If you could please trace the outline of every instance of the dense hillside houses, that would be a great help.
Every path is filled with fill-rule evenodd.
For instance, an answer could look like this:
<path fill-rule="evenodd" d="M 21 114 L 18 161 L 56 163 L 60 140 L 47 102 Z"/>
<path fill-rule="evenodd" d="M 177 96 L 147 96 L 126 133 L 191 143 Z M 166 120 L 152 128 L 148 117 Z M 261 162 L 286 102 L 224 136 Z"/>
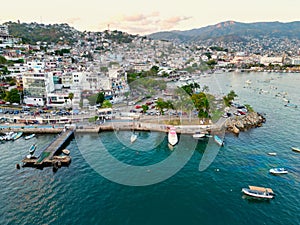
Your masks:
<path fill-rule="evenodd" d="M 105 97 L 115 103 L 124 100 L 125 93 L 129 90 L 127 76 L 129 72 L 141 73 L 150 70 L 154 67 L 159 68 L 157 75 L 166 79 L 179 79 L 184 76 L 205 73 L 211 73 L 220 69 L 229 71 L 235 69 L 262 71 L 274 70 L 287 71 L 299 71 L 300 59 L 299 54 L 300 42 L 294 39 L 287 39 L 285 43 L 294 50 L 290 51 L 277 39 L 270 39 L 266 38 L 258 39 L 254 38 L 250 39 L 243 44 L 238 41 L 228 42 L 205 40 L 188 43 L 180 43 L 164 40 L 154 40 L 148 37 L 128 34 L 118 31 L 90 32 L 79 32 L 65 24 L 60 25 L 41 25 L 34 23 L 27 25 L 17 24 L 0 25 L 0 73 L 2 80 L 2 87 L 17 88 L 23 98 L 23 103 L 31 105 L 79 108 L 87 96 L 101 92 L 105 93 Z M 62 36 L 53 36 L 46 40 L 53 40 L 49 43 L 45 40 L 39 40 L 33 43 L 36 38 L 30 39 L 30 34 L 24 34 L 23 39 L 9 34 L 10 29 L 17 34 L 20 34 L 19 30 L 33 32 L 37 29 L 44 32 L 51 28 L 58 30 Z M 273 42 L 274 49 L 267 47 L 269 42 Z M 71 35 L 66 42 L 66 34 Z M 73 100 L 68 97 L 73 94 Z"/>

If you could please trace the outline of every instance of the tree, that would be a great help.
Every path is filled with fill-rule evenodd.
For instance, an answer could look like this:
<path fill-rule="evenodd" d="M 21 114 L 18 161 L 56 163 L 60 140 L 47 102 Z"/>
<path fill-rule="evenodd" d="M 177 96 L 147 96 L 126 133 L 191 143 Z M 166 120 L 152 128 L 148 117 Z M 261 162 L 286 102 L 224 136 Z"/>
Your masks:
<path fill-rule="evenodd" d="M 0 55 L 0 66 L 2 64 L 6 64 L 7 61 L 6 58 Z"/>
<path fill-rule="evenodd" d="M 11 91 L 7 91 L 6 93 L 5 100 L 6 101 L 13 103 L 20 103 L 20 98 L 19 91 L 16 89 L 12 89 Z"/>
<path fill-rule="evenodd" d="M 108 100 L 104 100 L 102 104 L 102 108 L 111 108 L 112 107 L 112 103 Z"/>
<path fill-rule="evenodd" d="M 144 113 L 146 113 L 149 108 L 149 106 L 147 105 L 142 105 L 143 114 Z"/>
<path fill-rule="evenodd" d="M 73 94 L 72 92 L 68 94 L 68 97 L 71 101 L 72 108 L 73 106 L 72 102 L 73 103 L 72 101 L 74 97 L 74 92 Z"/>
<path fill-rule="evenodd" d="M 223 97 L 224 103 L 226 106 L 230 106 L 231 103 L 235 98 L 236 97 L 238 96 L 232 89 L 227 95 Z"/>
<path fill-rule="evenodd" d="M 97 95 L 96 104 L 98 104 L 102 105 L 103 101 L 104 103 L 105 97 L 104 92 L 99 92 Z"/>
<path fill-rule="evenodd" d="M 209 108 L 210 110 L 209 102 L 205 93 L 203 92 L 202 92 L 198 94 L 193 94 L 192 96 L 192 100 L 198 112 L 198 117 L 201 118 L 208 118 L 209 116 Z"/>

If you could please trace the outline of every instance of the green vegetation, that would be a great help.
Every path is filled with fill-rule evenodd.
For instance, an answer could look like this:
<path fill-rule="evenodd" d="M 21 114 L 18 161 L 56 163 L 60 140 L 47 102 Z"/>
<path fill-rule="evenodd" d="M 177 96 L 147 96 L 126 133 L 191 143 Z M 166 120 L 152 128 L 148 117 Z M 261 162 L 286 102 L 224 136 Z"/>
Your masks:
<path fill-rule="evenodd" d="M 227 95 L 223 97 L 224 102 L 225 106 L 230 106 L 230 105 L 234 99 L 234 98 L 238 96 L 232 89 Z"/>
<path fill-rule="evenodd" d="M 249 104 L 245 104 L 245 106 L 248 112 L 254 112 L 254 110 Z"/>
<path fill-rule="evenodd" d="M 103 105 L 102 103 L 102 108 L 111 108 L 112 107 L 112 103 L 108 100 L 104 100 Z"/>
<path fill-rule="evenodd" d="M 5 101 L 13 103 L 20 103 L 20 98 L 19 91 L 17 89 L 13 89 L 10 91 L 6 91 L 4 99 Z"/>
<path fill-rule="evenodd" d="M 88 122 L 93 123 L 97 121 L 98 117 L 99 116 L 95 116 L 90 118 L 89 117 Z"/>

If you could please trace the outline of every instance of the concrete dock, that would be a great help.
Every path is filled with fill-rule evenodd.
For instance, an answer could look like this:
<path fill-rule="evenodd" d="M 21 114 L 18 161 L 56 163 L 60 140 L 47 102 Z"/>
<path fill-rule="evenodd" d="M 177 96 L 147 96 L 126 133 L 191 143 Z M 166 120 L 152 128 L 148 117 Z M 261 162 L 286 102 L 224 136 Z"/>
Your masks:
<path fill-rule="evenodd" d="M 33 158 L 29 158 L 25 157 L 22 161 L 24 166 L 38 167 L 53 166 L 58 166 L 56 167 L 69 165 L 70 161 L 71 163 L 71 158 L 68 156 L 59 156 L 57 155 L 61 153 L 61 151 L 66 144 L 66 142 L 70 140 L 74 135 L 74 129 L 69 129 L 61 132 L 49 145 L 44 148 L 39 156 L 40 157 Z"/>

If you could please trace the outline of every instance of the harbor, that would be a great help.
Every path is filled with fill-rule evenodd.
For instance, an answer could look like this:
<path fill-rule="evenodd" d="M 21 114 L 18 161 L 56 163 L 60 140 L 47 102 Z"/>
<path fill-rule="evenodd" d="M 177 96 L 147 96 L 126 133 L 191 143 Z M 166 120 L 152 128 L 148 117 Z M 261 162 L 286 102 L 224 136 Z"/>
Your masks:
<path fill-rule="evenodd" d="M 62 151 L 63 148 L 72 137 L 73 137 L 74 133 L 74 128 L 67 128 L 69 129 L 64 128 L 64 130 L 47 146 L 42 150 L 41 154 L 37 157 L 27 156 L 22 160 L 23 166 L 24 167 L 34 167 L 41 168 L 51 166 L 56 169 L 62 166 L 68 166 L 71 162 L 71 157 L 69 156 L 59 156 L 59 155 Z"/>

